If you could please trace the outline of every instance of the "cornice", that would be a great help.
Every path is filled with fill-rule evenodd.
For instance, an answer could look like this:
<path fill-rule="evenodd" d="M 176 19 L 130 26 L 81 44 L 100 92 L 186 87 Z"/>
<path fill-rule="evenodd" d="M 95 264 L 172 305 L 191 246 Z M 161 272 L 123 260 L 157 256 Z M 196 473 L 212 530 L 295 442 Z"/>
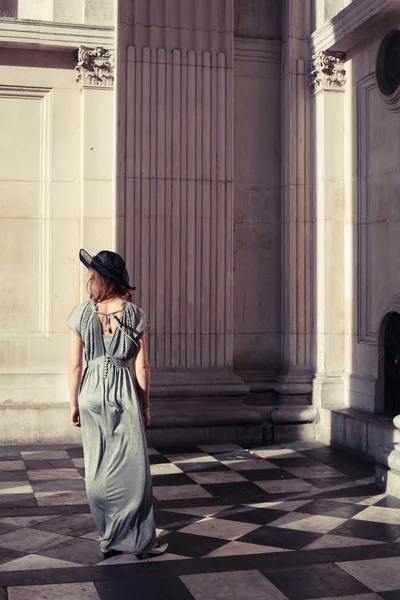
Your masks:
<path fill-rule="evenodd" d="M 94 47 L 99 46 L 110 50 L 114 45 L 114 27 L 95 26 L 79 24 L 63 24 L 51 22 L 23 20 L 0 18 L 0 47 L 17 47 L 31 49 L 39 48 L 45 50 L 59 49 L 64 50 L 76 49 L 82 46 Z"/>
<path fill-rule="evenodd" d="M 400 10 L 400 0 L 354 0 L 347 7 L 320 28 L 312 33 L 309 39 L 312 54 L 316 54 L 323 51 L 334 50 L 344 51 L 345 52 L 367 37 L 368 33 L 367 28 L 362 27 L 373 19 L 379 19 L 387 15 L 391 15 Z"/>

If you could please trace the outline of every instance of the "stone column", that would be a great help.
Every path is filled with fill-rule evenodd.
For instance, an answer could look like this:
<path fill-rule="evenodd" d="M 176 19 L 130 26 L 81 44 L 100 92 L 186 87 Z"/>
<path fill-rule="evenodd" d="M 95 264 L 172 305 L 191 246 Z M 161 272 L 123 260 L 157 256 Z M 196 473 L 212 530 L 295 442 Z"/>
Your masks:
<path fill-rule="evenodd" d="M 312 271 L 313 263 L 313 216 L 311 186 L 311 153 L 310 149 L 311 133 L 310 105 L 307 70 L 308 48 L 307 36 L 311 30 L 311 1 L 301 2 L 294 0 L 285 0 L 283 20 L 283 87 L 282 92 L 283 104 L 282 201 L 282 368 L 276 387 L 279 403 L 286 406 L 279 407 L 270 415 L 273 422 L 280 425 L 297 424 L 292 431 L 287 427 L 287 437 L 301 435 L 301 424 L 313 421 L 314 413 L 308 407 L 311 401 L 313 370 L 312 357 L 313 293 Z M 313 435 L 306 426 L 304 435 Z"/>
<path fill-rule="evenodd" d="M 345 258 L 344 253 L 345 241 L 344 164 L 344 92 L 345 80 L 344 57 L 342 53 L 322 52 L 312 57 L 311 70 L 313 91 L 314 115 L 316 125 L 314 154 L 315 158 L 316 253 L 316 301 L 317 305 L 316 326 L 316 373 L 314 381 L 314 404 L 322 407 L 341 406 L 344 402 L 345 320 Z"/>
<path fill-rule="evenodd" d="M 81 230 L 80 235 L 81 245 L 91 253 L 95 253 L 102 249 L 113 249 L 115 245 L 115 189 L 114 146 L 115 142 L 114 123 L 114 51 L 103 48 L 81 48 L 78 53 L 77 80 L 81 85 L 81 198 Z M 81 295 L 85 297 L 86 270 L 81 269 Z"/>
<path fill-rule="evenodd" d="M 119 180 L 118 191 L 119 237 L 137 288 L 136 301 L 149 313 L 151 323 L 149 353 L 154 375 L 152 388 L 154 395 L 242 395 L 248 389 L 233 372 L 233 314 L 232 305 L 233 205 L 233 0 L 138 0 L 120 4 L 118 66 L 120 77 L 118 87 L 120 113 L 119 134 Z"/>

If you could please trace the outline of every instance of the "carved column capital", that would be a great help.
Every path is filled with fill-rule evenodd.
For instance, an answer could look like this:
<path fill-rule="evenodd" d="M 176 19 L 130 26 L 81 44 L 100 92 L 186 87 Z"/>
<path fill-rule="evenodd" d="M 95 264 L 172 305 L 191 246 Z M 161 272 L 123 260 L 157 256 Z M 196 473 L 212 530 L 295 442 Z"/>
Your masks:
<path fill-rule="evenodd" d="M 330 90 L 343 91 L 346 83 L 346 71 L 344 67 L 345 57 L 344 53 L 340 52 L 319 52 L 311 57 L 310 64 L 311 86 L 313 89 L 314 93 L 325 90 Z"/>
<path fill-rule="evenodd" d="M 112 87 L 114 82 L 114 69 L 115 61 L 114 52 L 101 47 L 97 47 L 93 49 L 85 47 L 80 47 L 78 51 L 78 62 L 75 68 L 77 72 L 77 81 L 84 86 Z"/>

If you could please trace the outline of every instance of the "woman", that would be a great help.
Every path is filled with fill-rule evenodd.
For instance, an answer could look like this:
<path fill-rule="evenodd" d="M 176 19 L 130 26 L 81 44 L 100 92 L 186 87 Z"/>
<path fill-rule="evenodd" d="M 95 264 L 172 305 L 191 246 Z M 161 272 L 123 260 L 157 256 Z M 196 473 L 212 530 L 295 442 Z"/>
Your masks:
<path fill-rule="evenodd" d="M 153 514 L 151 478 L 144 429 L 150 422 L 149 394 L 150 374 L 146 348 L 145 334 L 149 326 L 145 313 L 132 302 L 128 274 L 123 258 L 114 252 L 102 251 L 92 258 L 86 251 L 80 250 L 80 260 L 89 270 L 88 288 L 90 299 L 76 306 L 67 320 L 71 333 L 69 379 L 72 424 L 82 428 L 87 497 L 105 560 L 123 552 L 135 553 L 140 558 L 161 554 L 168 546 L 157 544 Z M 87 365 L 82 378 L 82 352 L 84 348 Z"/>

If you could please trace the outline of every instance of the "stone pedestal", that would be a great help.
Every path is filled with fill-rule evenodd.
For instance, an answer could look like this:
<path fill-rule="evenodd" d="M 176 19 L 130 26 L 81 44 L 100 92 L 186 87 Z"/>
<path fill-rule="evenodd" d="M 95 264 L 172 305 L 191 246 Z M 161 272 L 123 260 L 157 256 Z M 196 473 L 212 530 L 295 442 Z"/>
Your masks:
<path fill-rule="evenodd" d="M 400 441 L 396 442 L 383 447 L 382 448 L 377 457 L 377 463 L 375 469 L 375 479 L 377 487 L 382 491 L 397 497 L 400 498 Z M 400 439 L 400 415 L 394 418 L 393 423 L 396 428 L 396 439 Z"/>

